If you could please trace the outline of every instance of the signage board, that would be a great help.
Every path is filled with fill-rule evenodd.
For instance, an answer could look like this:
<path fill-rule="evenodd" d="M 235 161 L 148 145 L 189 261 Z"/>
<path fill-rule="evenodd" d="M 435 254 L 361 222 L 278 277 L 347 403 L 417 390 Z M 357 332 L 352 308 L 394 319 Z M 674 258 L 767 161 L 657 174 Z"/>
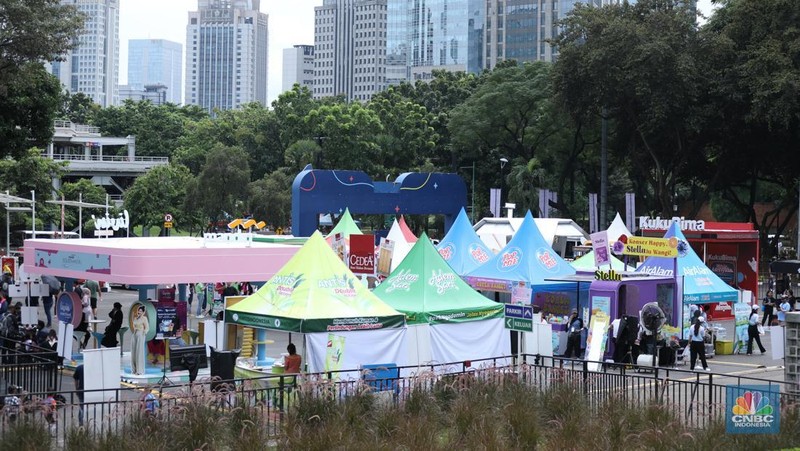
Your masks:
<path fill-rule="evenodd" d="M 521 305 L 505 304 L 505 317 L 508 318 L 533 319 L 533 313 L 532 306 L 528 305 Z"/>
<path fill-rule="evenodd" d="M 594 254 L 595 266 L 599 267 L 603 265 L 609 265 L 611 264 L 608 239 L 606 231 L 602 231 L 591 234 L 590 236 L 592 247 Z"/>
<path fill-rule="evenodd" d="M 522 304 L 531 305 L 532 299 L 532 291 L 531 287 L 524 285 L 524 282 L 520 282 L 519 284 L 512 286 L 511 293 L 511 304 L 521 305 Z"/>
<path fill-rule="evenodd" d="M 667 230 L 673 222 L 677 222 L 681 230 L 697 231 L 701 231 L 705 230 L 705 220 L 688 220 L 683 217 L 662 218 L 659 216 L 652 218 L 645 216 L 639 217 L 638 226 L 640 230 Z"/>
<path fill-rule="evenodd" d="M 688 249 L 688 244 L 674 237 L 668 238 L 657 238 L 633 236 L 627 237 L 622 236 L 623 240 L 617 241 L 613 244 L 613 249 L 615 253 L 627 255 L 650 257 L 676 258 L 680 255 L 681 251 L 685 254 Z"/>
<path fill-rule="evenodd" d="M 726 403 L 725 407 L 726 427 L 726 432 L 730 434 L 776 434 L 780 432 L 780 386 L 762 385 L 727 385 L 726 390 Z"/>
<path fill-rule="evenodd" d="M 374 275 L 376 270 L 375 259 L 374 236 L 369 233 L 364 235 L 350 235 L 350 250 L 348 258 L 348 268 L 355 274 L 359 274 Z"/>
<path fill-rule="evenodd" d="M 156 305 L 156 322 L 157 328 L 156 337 L 160 338 L 175 337 L 177 330 L 177 308 L 173 305 L 168 306 Z"/>
<path fill-rule="evenodd" d="M 118 213 L 117 217 L 110 217 L 107 211 L 104 216 L 96 217 L 95 215 L 91 215 L 94 225 L 95 231 L 110 231 L 112 236 L 113 233 L 121 229 L 128 229 L 130 223 L 129 218 L 129 214 L 127 210 L 123 210 L 123 212 Z"/>
<path fill-rule="evenodd" d="M 509 317 L 505 317 L 505 329 L 513 330 L 523 332 L 533 332 L 533 323 L 532 319 L 528 319 Z"/>
<path fill-rule="evenodd" d="M 377 274 L 384 277 L 387 277 L 391 271 L 391 263 L 394 247 L 394 242 L 388 239 L 382 238 L 380 244 L 378 260 Z"/>

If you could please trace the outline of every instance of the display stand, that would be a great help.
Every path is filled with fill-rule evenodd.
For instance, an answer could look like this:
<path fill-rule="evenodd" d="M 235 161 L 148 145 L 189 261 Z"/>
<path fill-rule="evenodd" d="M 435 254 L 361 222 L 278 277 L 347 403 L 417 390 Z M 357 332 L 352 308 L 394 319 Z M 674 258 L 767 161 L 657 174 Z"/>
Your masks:
<path fill-rule="evenodd" d="M 165 347 L 165 355 L 163 361 L 163 368 L 162 377 L 155 383 L 159 386 L 160 392 L 163 387 L 163 385 L 168 384 L 172 385 L 173 383 L 167 376 L 167 369 L 166 362 L 167 360 L 166 355 L 166 351 L 169 347 L 169 341 L 175 338 L 173 337 L 168 337 L 156 337 L 156 339 L 162 341 Z"/>

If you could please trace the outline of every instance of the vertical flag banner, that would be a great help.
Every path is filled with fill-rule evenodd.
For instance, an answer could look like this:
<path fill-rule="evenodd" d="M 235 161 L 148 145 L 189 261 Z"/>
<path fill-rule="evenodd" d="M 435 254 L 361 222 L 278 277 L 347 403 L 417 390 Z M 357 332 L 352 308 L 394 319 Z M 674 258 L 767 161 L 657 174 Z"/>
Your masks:
<path fill-rule="evenodd" d="M 611 263 L 607 233 L 605 230 L 600 232 L 592 233 L 590 236 L 594 255 L 595 263 L 597 267 L 604 265 L 610 265 Z"/>
<path fill-rule="evenodd" d="M 328 334 L 328 338 L 326 350 L 325 371 L 340 371 L 343 359 L 345 342 L 345 338 L 346 337 L 332 334 Z"/>

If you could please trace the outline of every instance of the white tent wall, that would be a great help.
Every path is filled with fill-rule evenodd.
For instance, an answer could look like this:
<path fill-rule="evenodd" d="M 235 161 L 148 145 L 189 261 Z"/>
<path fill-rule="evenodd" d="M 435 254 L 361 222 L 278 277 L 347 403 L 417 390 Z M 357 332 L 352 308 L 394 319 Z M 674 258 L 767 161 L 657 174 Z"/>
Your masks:
<path fill-rule="evenodd" d="M 431 346 L 431 326 L 428 324 L 407 325 L 407 332 L 406 336 L 407 344 L 406 348 L 407 352 L 407 365 L 414 366 L 430 364 L 432 359 Z"/>
<path fill-rule="evenodd" d="M 392 363 L 402 366 L 407 364 L 407 348 L 406 328 L 366 331 L 352 331 L 330 332 L 334 335 L 345 337 L 344 343 L 343 360 L 341 366 L 341 370 L 357 370 L 362 365 Z M 329 332 L 323 332 L 306 334 L 308 373 L 325 372 L 326 352 Z"/>
<path fill-rule="evenodd" d="M 447 324 L 438 324 L 431 326 L 430 331 L 431 347 L 433 360 L 437 363 L 457 362 L 467 360 L 476 360 L 500 356 L 506 356 L 511 355 L 510 334 L 504 327 L 502 318 Z M 497 365 L 505 365 L 510 363 L 509 359 L 497 359 Z M 460 371 L 462 368 L 453 368 L 453 371 Z M 482 364 L 476 362 L 476 367 Z"/>

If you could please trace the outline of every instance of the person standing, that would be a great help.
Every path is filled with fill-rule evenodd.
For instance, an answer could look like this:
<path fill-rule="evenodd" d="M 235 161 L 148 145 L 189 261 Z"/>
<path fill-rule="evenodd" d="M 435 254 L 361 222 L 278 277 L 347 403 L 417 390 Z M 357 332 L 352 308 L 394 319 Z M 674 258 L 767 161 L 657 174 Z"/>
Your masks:
<path fill-rule="evenodd" d="M 55 277 L 50 275 L 43 275 L 41 278 L 43 283 L 45 283 L 48 287 L 49 295 L 42 298 L 44 308 L 47 321 L 46 327 L 52 327 L 52 319 L 54 302 L 60 292 L 61 284 L 59 280 Z"/>
<path fill-rule="evenodd" d="M 758 329 L 758 311 L 759 307 L 756 305 L 754 305 L 751 312 L 748 323 L 748 336 L 747 355 L 752 355 L 752 351 L 753 339 L 757 343 L 762 354 L 763 354 L 767 351 L 763 346 L 760 339 L 760 333 Z"/>
<path fill-rule="evenodd" d="M 104 334 L 101 344 L 104 347 L 116 347 L 118 343 L 117 335 L 122 326 L 123 320 L 123 314 L 121 310 L 122 305 L 118 302 L 114 302 L 112 311 L 109 312 L 110 322 L 106 328 Z"/>
<path fill-rule="evenodd" d="M 769 289 L 766 295 L 762 302 L 763 312 L 762 326 L 766 324 L 766 325 L 771 326 L 774 318 L 774 311 L 776 304 L 776 300 L 773 295 L 773 291 Z"/>
<path fill-rule="evenodd" d="M 149 322 L 145 312 L 145 307 L 140 305 L 136 311 L 135 317 L 132 322 L 133 337 L 131 349 L 132 374 L 144 374 L 146 362 L 145 356 L 146 340 L 146 336 L 149 331 Z"/>
<path fill-rule="evenodd" d="M 778 318 L 779 322 L 781 326 L 785 325 L 786 313 L 792 311 L 792 307 L 787 298 L 783 298 L 781 304 L 779 305 Z"/>
<path fill-rule="evenodd" d="M 694 325 L 690 330 L 690 369 L 694 371 L 698 355 L 704 371 L 710 371 L 710 370 L 707 364 L 705 352 L 705 344 L 706 328 L 704 319 L 701 317 L 696 320 Z"/>
<path fill-rule="evenodd" d="M 84 287 L 90 289 L 90 301 L 92 313 L 92 318 L 96 317 L 98 302 L 102 300 L 102 293 L 98 282 L 94 280 L 86 280 Z"/>
<path fill-rule="evenodd" d="M 578 315 L 577 309 L 573 309 L 570 317 L 567 323 L 567 348 L 564 356 L 568 358 L 580 358 L 581 336 L 584 325 L 583 320 Z"/>

